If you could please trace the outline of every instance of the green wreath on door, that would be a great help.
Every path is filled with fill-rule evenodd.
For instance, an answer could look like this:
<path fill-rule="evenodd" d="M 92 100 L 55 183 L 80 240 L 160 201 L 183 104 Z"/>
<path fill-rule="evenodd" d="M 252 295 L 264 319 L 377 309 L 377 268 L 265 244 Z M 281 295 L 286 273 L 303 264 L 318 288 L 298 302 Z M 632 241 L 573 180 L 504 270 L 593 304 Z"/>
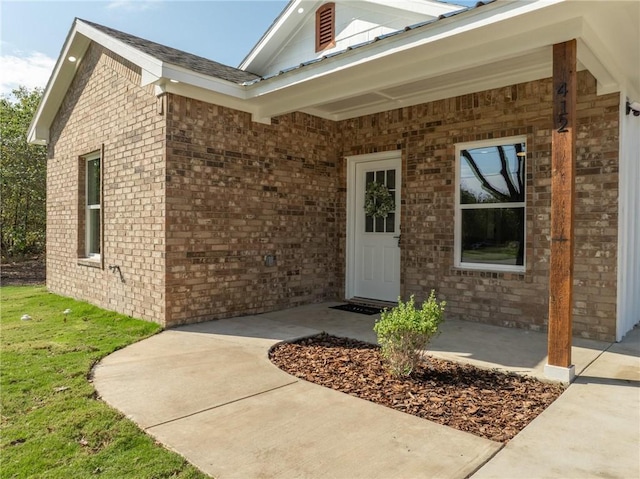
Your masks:
<path fill-rule="evenodd" d="M 375 218 L 386 218 L 390 212 L 395 211 L 395 203 L 394 198 L 390 191 L 384 184 L 377 182 L 372 182 L 367 185 L 365 193 L 365 202 L 364 207 L 366 215 Z"/>

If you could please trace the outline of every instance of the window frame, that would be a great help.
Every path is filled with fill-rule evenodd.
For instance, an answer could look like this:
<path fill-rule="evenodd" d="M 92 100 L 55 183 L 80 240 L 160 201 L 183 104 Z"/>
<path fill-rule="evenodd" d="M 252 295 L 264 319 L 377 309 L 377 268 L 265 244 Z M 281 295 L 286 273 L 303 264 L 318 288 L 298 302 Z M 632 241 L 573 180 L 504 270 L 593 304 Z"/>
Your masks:
<path fill-rule="evenodd" d="M 83 207 L 84 211 L 84 232 L 82 233 L 84 241 L 83 254 L 83 258 L 94 261 L 101 261 L 102 257 L 103 243 L 103 211 L 102 207 L 103 199 L 103 158 L 102 151 L 99 150 L 82 156 L 81 161 L 83 162 L 84 174 L 84 179 L 83 183 L 84 195 Z M 99 176 L 98 183 L 99 187 L 98 198 L 99 202 L 90 204 L 89 185 L 89 175 L 90 173 L 89 162 L 99 160 Z M 91 213 L 98 209 L 98 219 L 99 223 L 97 243 L 99 249 L 98 253 L 90 251 L 90 246 L 92 243 L 92 226 Z"/>
<path fill-rule="evenodd" d="M 455 144 L 455 207 L 454 230 L 454 267 L 459 269 L 470 270 L 504 272 L 525 273 L 527 265 L 526 243 L 527 233 L 527 186 L 528 148 L 528 140 L 526 135 L 506 137 L 460 143 Z M 461 161 L 461 151 L 486 147 L 494 147 L 502 145 L 512 145 L 517 143 L 524 143 L 525 149 L 524 182 L 523 180 L 524 193 L 522 202 L 486 203 L 476 203 L 462 204 L 460 199 Z M 493 263 L 471 263 L 462 261 L 462 212 L 466 209 L 508 209 L 510 208 L 524 208 L 523 237 L 525 245 L 524 246 L 523 265 L 504 265 Z"/>
<path fill-rule="evenodd" d="M 331 2 L 321 5 L 316 11 L 315 22 L 315 51 L 318 52 L 334 47 L 336 45 L 335 36 L 336 11 L 335 7 L 335 3 Z M 321 18 L 326 11 L 330 11 L 331 17 L 330 35 L 331 39 L 327 41 L 321 42 Z"/>

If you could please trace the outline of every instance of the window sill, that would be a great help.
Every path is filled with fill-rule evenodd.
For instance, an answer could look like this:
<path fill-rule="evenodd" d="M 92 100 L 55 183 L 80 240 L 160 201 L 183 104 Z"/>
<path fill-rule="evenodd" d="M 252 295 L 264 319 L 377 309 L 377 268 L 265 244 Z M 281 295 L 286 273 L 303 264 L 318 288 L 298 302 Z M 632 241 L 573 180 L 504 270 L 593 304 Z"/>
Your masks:
<path fill-rule="evenodd" d="M 457 275 L 470 276 L 503 277 L 503 275 L 512 275 L 524 279 L 526 274 L 526 268 L 510 268 L 492 267 L 492 265 L 484 265 L 479 267 L 464 265 L 457 265 L 452 268 L 452 271 Z"/>
<path fill-rule="evenodd" d="M 526 271 L 526 267 L 522 266 L 506 267 L 501 265 L 497 265 L 486 263 L 463 263 L 455 265 L 455 269 L 480 271 L 495 272 L 523 273 Z"/>
<path fill-rule="evenodd" d="M 100 256 L 95 258 L 78 258 L 76 263 L 80 266 L 90 267 L 95 268 L 102 269 L 102 264 Z"/>

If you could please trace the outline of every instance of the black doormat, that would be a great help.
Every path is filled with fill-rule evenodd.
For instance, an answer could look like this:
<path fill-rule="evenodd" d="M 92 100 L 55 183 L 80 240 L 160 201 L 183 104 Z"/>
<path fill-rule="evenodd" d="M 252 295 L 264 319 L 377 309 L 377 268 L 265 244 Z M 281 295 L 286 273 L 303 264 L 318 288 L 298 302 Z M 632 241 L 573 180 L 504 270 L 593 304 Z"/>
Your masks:
<path fill-rule="evenodd" d="M 348 303 L 350 304 L 346 304 L 330 307 L 332 309 L 336 309 L 351 312 L 368 315 L 372 315 L 377 314 L 381 312 L 380 308 L 373 307 Z"/>

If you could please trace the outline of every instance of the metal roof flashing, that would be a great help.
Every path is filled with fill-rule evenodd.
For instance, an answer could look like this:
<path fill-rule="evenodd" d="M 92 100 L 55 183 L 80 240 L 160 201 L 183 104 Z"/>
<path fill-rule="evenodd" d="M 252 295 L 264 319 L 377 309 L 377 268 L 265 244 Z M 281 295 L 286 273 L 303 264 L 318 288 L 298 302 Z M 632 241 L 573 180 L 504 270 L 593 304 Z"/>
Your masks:
<path fill-rule="evenodd" d="M 262 76 L 121 32 L 86 20 L 75 19 L 28 132 L 30 143 L 48 143 L 49 129 L 86 50 L 92 41 L 99 44 L 140 67 L 143 72 L 143 85 L 154 84 L 164 91 L 197 99 L 248 112 L 260 122 L 291 111 L 302 111 L 325 118 L 337 120 L 390 108 L 467 93 L 475 88 L 493 88 L 507 81 L 527 81 L 548 76 L 550 65 L 545 47 L 575 37 L 579 42 L 579 60 L 598 80 L 599 92 L 608 93 L 626 82 L 634 88 L 639 83 L 627 63 L 636 50 L 614 37 L 604 37 L 590 27 L 590 23 L 605 15 L 611 29 L 630 16 L 627 11 L 611 11 L 596 4 L 583 4 L 581 10 L 565 0 L 548 0 L 532 2 L 486 0 L 376 37 L 370 40 L 285 68 L 271 75 Z M 76 64 L 65 61 L 70 54 L 78 57 Z M 621 58 L 626 69 L 616 68 Z M 345 102 L 346 96 L 362 100 Z M 400 83 L 410 86 L 398 91 Z M 396 72 L 392 80 L 386 73 Z"/>
<path fill-rule="evenodd" d="M 270 75 L 257 78 L 241 83 L 244 86 L 251 86 L 263 81 L 269 80 L 273 78 L 279 77 L 293 71 L 296 71 L 308 66 L 317 64 L 325 60 L 346 54 L 353 51 L 399 35 L 432 25 L 436 23 L 476 9 L 495 2 L 498 0 L 486 0 L 477 2 L 473 7 L 463 7 L 459 10 L 441 15 L 434 19 L 406 26 L 402 29 L 382 35 L 376 37 L 369 41 L 350 46 L 345 49 L 328 54 L 321 57 L 306 61 L 294 66 L 281 70 L 277 73 Z"/>

